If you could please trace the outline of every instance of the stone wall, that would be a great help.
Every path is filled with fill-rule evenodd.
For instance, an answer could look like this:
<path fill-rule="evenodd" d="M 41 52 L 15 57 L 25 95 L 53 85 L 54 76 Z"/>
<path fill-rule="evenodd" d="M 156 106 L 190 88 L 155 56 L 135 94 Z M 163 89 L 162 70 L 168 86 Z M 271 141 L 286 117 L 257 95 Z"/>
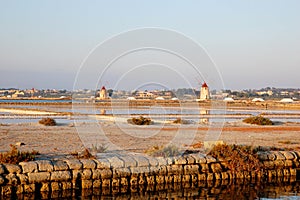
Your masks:
<path fill-rule="evenodd" d="M 0 164 L 0 191 L 2 196 L 26 193 L 38 193 L 47 195 L 56 191 L 71 191 L 75 189 L 83 190 L 97 188 L 104 194 L 136 192 L 142 189 L 146 191 L 157 191 L 165 189 L 166 186 L 176 188 L 176 184 L 184 188 L 188 188 L 205 184 L 230 184 L 234 181 L 241 181 L 256 182 L 262 180 L 269 182 L 279 179 L 286 181 L 297 179 L 297 171 L 300 165 L 300 152 L 276 151 L 269 152 L 259 152 L 259 158 L 263 166 L 263 170 L 256 172 L 232 172 L 227 167 L 229 161 L 217 161 L 215 158 L 201 154 L 192 154 L 180 157 L 172 158 L 159 158 L 147 157 L 139 155 L 117 154 L 108 153 L 104 154 L 98 154 L 99 159 L 94 159 L 90 160 L 86 159 L 52 160 L 42 160 L 19 163 L 18 165 L 8 164 Z"/>

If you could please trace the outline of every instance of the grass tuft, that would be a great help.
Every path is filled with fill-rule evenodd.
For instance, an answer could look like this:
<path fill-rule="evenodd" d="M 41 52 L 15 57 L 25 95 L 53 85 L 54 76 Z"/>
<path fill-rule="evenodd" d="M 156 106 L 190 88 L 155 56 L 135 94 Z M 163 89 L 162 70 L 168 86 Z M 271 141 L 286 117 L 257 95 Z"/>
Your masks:
<path fill-rule="evenodd" d="M 5 163 L 16 164 L 20 162 L 24 162 L 31 161 L 35 160 L 36 155 L 39 155 L 39 152 L 34 150 L 33 149 L 30 153 L 29 151 L 23 152 L 19 151 L 17 147 L 16 146 L 11 144 L 10 147 L 11 147 L 10 151 L 4 153 L 0 153 L 0 163 Z"/>
<path fill-rule="evenodd" d="M 44 118 L 40 120 L 39 123 L 40 124 L 47 126 L 56 126 L 56 121 L 52 118 Z"/>
<path fill-rule="evenodd" d="M 274 125 L 274 124 L 270 119 L 260 116 L 252 116 L 254 117 L 250 117 L 243 120 L 243 122 L 250 124 L 263 125 Z"/>

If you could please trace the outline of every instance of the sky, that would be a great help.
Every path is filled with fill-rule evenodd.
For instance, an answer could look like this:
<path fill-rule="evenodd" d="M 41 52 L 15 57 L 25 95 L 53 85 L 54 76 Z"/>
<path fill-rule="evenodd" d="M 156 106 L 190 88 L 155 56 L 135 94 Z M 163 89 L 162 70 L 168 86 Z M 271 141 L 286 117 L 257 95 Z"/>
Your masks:
<path fill-rule="evenodd" d="M 21 88 L 41 88 L 72 89 L 80 68 L 92 50 L 104 41 L 120 33 L 145 27 L 156 27 L 176 31 L 192 39 L 203 47 L 215 65 L 225 88 L 234 90 L 269 87 L 279 87 L 300 88 L 300 53 L 300 0 L 230 0 L 226 1 L 208 0 L 191 0 L 187 1 L 173 0 L 154 0 L 150 1 L 136 0 L 120 1 L 114 0 L 107 1 L 63 0 L 40 0 L 16 0 L 8 1 L 0 0 L 0 88 L 16 87 Z M 135 77 L 144 80 L 144 74 L 151 72 L 151 66 L 146 70 L 137 70 L 126 79 L 127 83 L 123 81 L 121 89 L 133 89 L 129 77 Z M 178 77 L 166 72 L 163 77 L 170 80 L 168 87 L 172 87 Z M 200 83 L 196 79 L 200 78 L 195 76 L 195 80 L 191 80 L 193 87 L 198 87 Z M 110 70 L 117 80 L 122 75 L 117 71 Z M 161 37 L 154 35 L 149 38 L 154 41 Z M 103 84 L 113 87 L 107 80 Z M 156 68 L 152 66 L 155 74 L 159 74 Z M 82 82 L 82 87 L 90 87 Z M 89 82 L 88 76 L 85 82 Z"/>

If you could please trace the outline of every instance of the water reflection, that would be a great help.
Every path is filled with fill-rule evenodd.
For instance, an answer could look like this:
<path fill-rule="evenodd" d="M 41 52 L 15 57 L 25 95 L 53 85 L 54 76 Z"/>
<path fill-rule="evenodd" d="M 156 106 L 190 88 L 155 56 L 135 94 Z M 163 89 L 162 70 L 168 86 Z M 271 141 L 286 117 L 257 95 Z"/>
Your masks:
<path fill-rule="evenodd" d="M 88 190 L 82 190 L 78 189 L 61 191 L 46 192 L 38 193 L 21 194 L 4 198 L 19 199 L 96 199 L 174 199 L 208 199 L 212 200 L 219 199 L 228 200 L 237 199 L 241 200 L 275 199 L 300 199 L 300 182 L 281 182 L 265 183 L 261 182 L 255 183 L 246 180 L 242 180 L 228 181 L 230 180 L 220 181 L 216 181 L 212 182 L 200 182 L 196 184 L 189 183 L 165 185 L 145 185 L 137 187 L 123 186 L 114 188 L 96 188 Z"/>
<path fill-rule="evenodd" d="M 210 114 L 210 110 L 205 108 L 200 108 L 200 123 L 207 124 L 209 123 L 209 117 L 205 117 L 205 115 L 209 115 Z"/>

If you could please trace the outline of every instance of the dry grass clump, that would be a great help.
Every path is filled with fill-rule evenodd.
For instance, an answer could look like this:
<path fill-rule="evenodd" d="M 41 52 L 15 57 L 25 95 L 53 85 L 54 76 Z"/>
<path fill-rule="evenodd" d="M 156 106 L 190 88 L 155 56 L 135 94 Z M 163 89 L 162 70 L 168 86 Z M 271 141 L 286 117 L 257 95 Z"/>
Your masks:
<path fill-rule="evenodd" d="M 274 125 L 274 124 L 270 119 L 260 116 L 252 116 L 254 117 L 250 117 L 243 120 L 243 122 L 250 124 L 263 125 Z"/>
<path fill-rule="evenodd" d="M 42 124 L 46 126 L 55 126 L 56 125 L 56 121 L 52 118 L 44 118 L 40 120 L 39 123 L 40 124 Z"/>
<path fill-rule="evenodd" d="M 218 144 L 213 147 L 209 154 L 210 155 L 215 158 L 219 160 L 228 160 L 228 168 L 232 171 L 249 171 L 247 172 L 255 171 L 259 171 L 261 168 L 261 164 L 258 158 L 257 150 L 252 148 L 249 146 L 240 145 L 236 145 Z"/>
<path fill-rule="evenodd" d="M 10 151 L 4 153 L 0 153 L 0 163 L 5 163 L 16 164 L 20 162 L 24 162 L 31 161 L 35 160 L 36 155 L 39 155 L 39 152 L 34 150 L 33 149 L 30 153 L 29 151 L 23 152 L 19 151 L 15 145 L 10 145 L 11 148 Z"/>
<path fill-rule="evenodd" d="M 178 156 L 180 153 L 179 149 L 177 149 L 179 148 L 173 145 L 171 145 L 166 147 L 160 146 L 154 146 L 151 148 L 145 151 L 146 154 L 156 157 L 171 157 Z"/>
<path fill-rule="evenodd" d="M 90 153 L 89 149 L 85 148 L 83 151 L 78 153 L 79 152 L 71 152 L 70 154 L 76 158 L 79 159 L 93 159 L 96 157 L 94 156 Z"/>
<path fill-rule="evenodd" d="M 153 124 L 152 120 L 150 118 L 146 118 L 142 116 L 138 117 L 140 118 L 134 118 L 134 117 L 130 119 L 129 119 L 126 121 L 130 124 L 137 125 L 148 125 Z"/>
<path fill-rule="evenodd" d="M 190 121 L 179 118 L 177 118 L 177 119 L 173 121 L 173 123 L 178 124 L 191 124 L 191 122 Z"/>

